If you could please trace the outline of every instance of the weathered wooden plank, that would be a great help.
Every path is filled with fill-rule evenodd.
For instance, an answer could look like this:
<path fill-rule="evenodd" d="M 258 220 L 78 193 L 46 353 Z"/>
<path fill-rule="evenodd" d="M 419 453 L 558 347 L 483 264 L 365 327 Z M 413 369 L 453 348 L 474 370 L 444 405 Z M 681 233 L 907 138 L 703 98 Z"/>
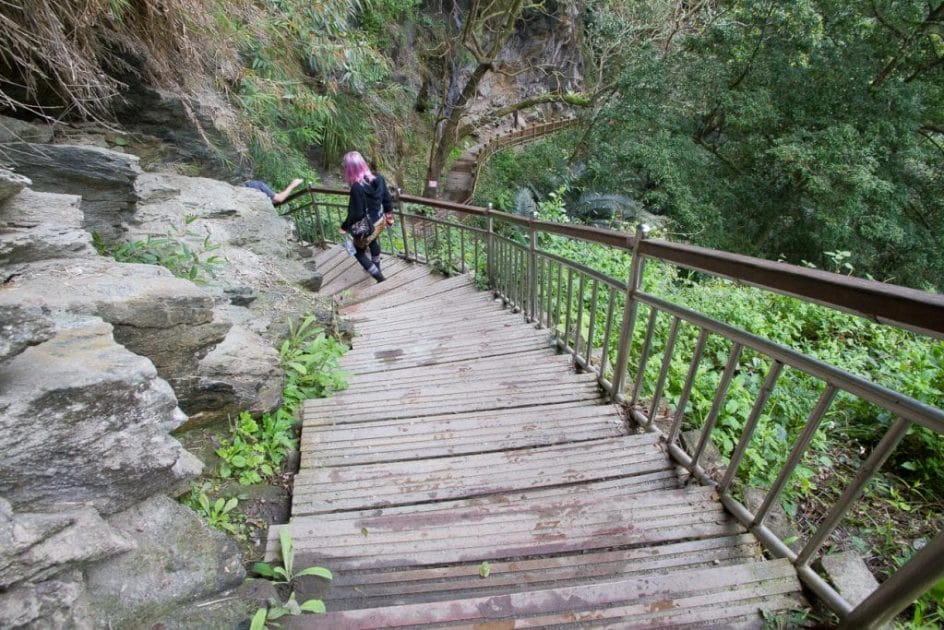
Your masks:
<path fill-rule="evenodd" d="M 369 307 L 372 312 L 382 309 L 391 308 L 395 306 L 428 299 L 456 288 L 470 288 L 470 280 L 464 276 L 455 276 L 457 277 L 432 280 L 424 286 L 418 284 L 415 288 L 411 285 L 411 291 L 396 291 L 385 293 L 369 301 Z M 363 311 L 368 303 L 359 303 L 341 309 L 341 313 L 357 313 Z"/>
<path fill-rule="evenodd" d="M 672 469 L 659 446 L 652 441 L 649 434 L 511 451 L 488 452 L 473 455 L 356 466 L 304 469 L 296 476 L 294 492 L 313 512 L 356 509 L 468 497 L 604 479 Z M 647 441 L 631 442 L 636 437 Z M 303 465 L 308 466 L 312 460 L 306 460 Z"/>
<path fill-rule="evenodd" d="M 572 505 L 574 497 L 574 486 L 553 486 L 531 491 L 520 491 L 512 495 L 488 495 L 450 501 L 437 501 L 418 504 L 388 505 L 368 513 L 373 516 L 398 517 L 404 515 L 413 515 L 419 520 L 427 519 L 433 522 L 462 522 L 463 518 L 455 515 L 471 512 L 477 515 L 495 510 L 527 510 L 532 503 L 540 506 L 553 505 Z M 663 470 L 594 482 L 590 490 L 597 493 L 600 500 L 608 500 L 612 497 L 630 494 L 640 495 L 657 491 L 678 489 L 682 486 L 677 469 L 668 468 Z M 320 522 L 350 521 L 358 511 L 323 512 L 316 515 Z M 312 516 L 303 502 L 299 502 L 300 508 L 294 517 Z"/>
<path fill-rule="evenodd" d="M 612 405 L 588 405 L 580 403 L 565 403 L 538 407 L 534 409 L 492 410 L 481 412 L 433 416 L 394 421 L 386 420 L 364 423 L 338 425 L 328 424 L 328 417 L 316 418 L 306 422 L 301 442 L 302 451 L 311 454 L 317 464 L 323 466 L 344 465 L 450 455 L 581 441 L 626 434 L 624 422 Z"/>
<path fill-rule="evenodd" d="M 551 492 L 511 493 L 437 504 L 436 509 L 424 510 L 424 505 L 396 508 L 300 517 L 289 525 L 298 553 L 312 561 L 327 562 L 339 568 L 410 566 L 566 553 L 576 551 L 646 545 L 742 533 L 744 528 L 733 521 L 705 489 L 670 490 L 628 496 L 612 482 L 593 482 L 582 485 L 556 488 Z M 270 550 L 277 551 L 277 541 L 270 535 Z"/>
<path fill-rule="evenodd" d="M 428 276 L 428 269 L 421 265 L 402 261 L 398 273 L 389 275 L 384 283 L 372 285 L 353 292 L 340 298 L 339 305 L 345 307 L 367 301 L 389 291 L 394 291 L 399 289 L 408 290 L 411 284 Z M 387 277 L 387 271 L 391 265 L 384 260 L 382 270 Z"/>
<path fill-rule="evenodd" d="M 306 405 L 305 410 L 306 417 L 323 416 L 329 417 L 336 424 L 347 422 L 366 422 L 383 418 L 398 419 L 462 412 L 485 411 L 493 409 L 529 407 L 544 403 L 551 404 L 584 400 L 590 403 L 599 401 L 600 394 L 596 383 L 575 383 L 564 389 L 555 388 L 552 384 L 546 383 L 528 391 L 515 391 L 511 387 L 507 391 L 483 392 L 473 392 L 464 397 L 461 393 L 425 394 L 419 388 L 396 392 L 396 397 L 380 396 L 363 404 L 338 402 L 331 406 L 321 406 L 311 409 Z"/>
<path fill-rule="evenodd" d="M 461 564 L 413 569 L 393 569 L 346 571 L 337 573 L 326 594 L 332 610 L 352 608 L 354 602 L 360 607 L 380 605 L 380 601 L 406 603 L 411 600 L 438 601 L 497 592 L 509 587 L 545 588 L 549 586 L 559 586 L 595 579 L 664 573 L 670 570 L 716 566 L 761 559 L 760 548 L 752 535 L 740 535 L 674 543 L 654 547 L 617 550 L 490 563 L 488 580 L 480 576 L 480 564 Z"/>
<path fill-rule="evenodd" d="M 451 457 L 419 459 L 409 462 L 368 465 L 355 465 L 319 470 L 315 476 L 314 483 L 329 483 L 336 484 L 358 480 L 388 479 L 394 483 L 396 476 L 412 476 L 429 473 L 444 472 L 460 477 L 475 474 L 475 468 L 494 472 L 495 466 L 500 467 L 505 475 L 517 470 L 541 469 L 549 477 L 554 470 L 572 470 L 569 474 L 575 474 L 582 464 L 599 468 L 598 461 L 610 458 L 623 459 L 628 465 L 651 456 L 665 455 L 655 433 L 638 434 L 573 443 L 568 443 L 521 449 L 508 449 L 503 451 Z M 610 470 L 610 476 L 619 476 L 619 469 Z M 297 480 L 303 485 L 310 480 L 305 476 Z"/>
<path fill-rule="evenodd" d="M 797 579 L 788 561 L 775 561 L 697 569 L 617 580 L 448 601 L 440 603 L 407 604 L 382 608 L 330 612 L 322 621 L 332 628 L 387 628 L 442 624 L 509 621 L 510 625 L 493 626 L 505 628 L 543 627 L 562 624 L 576 625 L 617 622 L 627 627 L 657 619 L 661 624 L 711 622 L 742 618 L 751 613 L 760 622 L 759 610 L 767 598 L 777 599 L 780 606 L 789 606 L 798 600 L 791 595 L 798 590 Z"/>
<path fill-rule="evenodd" d="M 404 343 L 433 340 L 452 341 L 461 341 L 472 335 L 488 333 L 497 338 L 511 339 L 518 338 L 523 335 L 529 338 L 538 336 L 545 337 L 553 332 L 546 329 L 539 329 L 532 326 L 523 326 L 519 316 L 505 311 L 496 311 L 487 304 L 476 308 L 452 309 L 429 322 L 424 329 L 424 335 L 418 339 L 415 330 L 408 325 L 403 325 L 404 319 L 400 319 L 401 314 L 395 311 L 385 311 L 383 317 L 375 323 L 362 323 L 357 326 L 354 342 L 355 350 L 366 341 L 376 345 L 381 342 L 396 343 Z M 421 317 L 416 314 L 408 314 L 407 318 Z"/>
<path fill-rule="evenodd" d="M 584 382 L 589 379 L 572 379 L 575 375 L 569 368 L 569 357 L 549 355 L 547 349 L 534 349 L 532 344 L 532 349 L 518 349 L 506 355 L 500 352 L 484 362 L 479 360 L 479 356 L 465 358 L 451 355 L 441 355 L 438 361 L 420 365 L 398 364 L 385 360 L 388 355 L 378 351 L 383 359 L 364 364 L 349 365 L 345 361 L 340 364 L 342 369 L 353 372 L 361 376 L 345 390 L 336 395 L 350 398 L 359 396 L 361 392 L 377 390 L 379 382 L 388 388 L 405 388 L 462 383 L 480 383 L 485 380 L 492 382 L 505 381 L 520 384 L 529 379 L 535 383 L 552 378 L 558 377 L 562 383 Z M 495 356 L 502 361 L 496 365 L 493 361 Z M 383 372 L 383 376 L 369 376 Z"/>
<path fill-rule="evenodd" d="M 480 432 L 490 433 L 496 430 L 531 432 L 547 429 L 556 430 L 571 423 L 575 426 L 585 424 L 589 427 L 598 427 L 603 432 L 618 431 L 622 434 L 624 426 L 618 406 L 610 404 L 589 405 L 582 403 L 571 402 L 536 407 L 531 415 L 526 409 L 505 410 L 501 409 L 472 413 L 446 414 L 419 419 L 381 420 L 352 427 L 335 427 L 327 417 L 306 419 L 305 430 L 302 435 L 302 443 L 321 448 L 328 448 L 334 443 L 349 447 L 351 442 L 364 440 L 367 445 L 373 439 L 399 438 L 407 442 L 413 438 L 435 440 L 434 434 L 447 431 L 450 437 L 459 437 Z"/>

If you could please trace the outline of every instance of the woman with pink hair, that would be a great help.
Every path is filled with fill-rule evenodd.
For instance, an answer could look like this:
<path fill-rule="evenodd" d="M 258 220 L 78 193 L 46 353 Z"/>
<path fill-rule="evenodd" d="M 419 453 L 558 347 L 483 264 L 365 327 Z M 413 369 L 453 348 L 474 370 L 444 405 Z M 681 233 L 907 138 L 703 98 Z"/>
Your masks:
<path fill-rule="evenodd" d="M 392 198 L 382 176 L 373 174 L 363 156 L 358 151 L 351 151 L 343 156 L 344 177 L 350 186 L 350 193 L 347 216 L 340 228 L 342 233 L 348 232 L 353 225 L 365 217 L 375 226 L 373 234 L 365 239 L 354 239 L 355 257 L 367 272 L 378 282 L 386 280 L 380 269 L 381 261 L 380 257 L 381 249 L 377 237 L 385 225 L 391 225 L 394 219 Z M 369 247 L 370 257 L 366 254 Z M 380 222 L 385 216 L 385 223 Z"/>

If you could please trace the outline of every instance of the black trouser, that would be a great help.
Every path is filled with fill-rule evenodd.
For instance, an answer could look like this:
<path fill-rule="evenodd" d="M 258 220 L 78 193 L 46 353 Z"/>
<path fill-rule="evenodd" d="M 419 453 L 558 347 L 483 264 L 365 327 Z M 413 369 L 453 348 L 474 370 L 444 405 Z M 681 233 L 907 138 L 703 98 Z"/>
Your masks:
<path fill-rule="evenodd" d="M 369 273 L 373 274 L 379 271 L 381 248 L 377 238 L 369 243 L 368 248 L 363 248 L 355 246 L 355 257 L 365 270 Z M 369 258 L 366 251 L 369 248 L 371 256 Z"/>

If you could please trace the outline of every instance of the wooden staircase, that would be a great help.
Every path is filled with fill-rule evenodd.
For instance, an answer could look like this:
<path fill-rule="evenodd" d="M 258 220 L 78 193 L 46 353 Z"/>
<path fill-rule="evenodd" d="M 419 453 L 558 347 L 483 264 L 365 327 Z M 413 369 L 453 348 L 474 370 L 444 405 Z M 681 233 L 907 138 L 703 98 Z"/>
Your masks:
<path fill-rule="evenodd" d="M 384 260 L 385 283 L 375 284 L 339 246 L 322 253 L 316 262 L 325 276 L 323 291 L 336 295 L 346 315 L 354 320 L 358 336 L 341 364 L 351 373 L 349 389 L 328 399 L 307 401 L 303 410 L 302 461 L 295 483 L 290 529 L 296 550 L 295 568 L 318 564 L 332 569 L 336 579 L 301 578 L 296 585 L 297 598 L 323 597 L 329 614 L 279 619 L 296 628 L 474 627 L 479 628 L 692 626 L 761 627 L 763 613 L 776 614 L 805 605 L 795 571 L 786 560 L 764 560 L 753 537 L 724 511 L 712 489 L 686 483 L 654 433 L 633 433 L 616 407 L 603 401 L 593 376 L 575 373 L 568 358 L 554 352 L 548 331 L 535 328 L 472 285 L 468 277 L 445 278 L 401 260 Z M 278 554 L 278 531 L 272 528 L 268 553 Z"/>

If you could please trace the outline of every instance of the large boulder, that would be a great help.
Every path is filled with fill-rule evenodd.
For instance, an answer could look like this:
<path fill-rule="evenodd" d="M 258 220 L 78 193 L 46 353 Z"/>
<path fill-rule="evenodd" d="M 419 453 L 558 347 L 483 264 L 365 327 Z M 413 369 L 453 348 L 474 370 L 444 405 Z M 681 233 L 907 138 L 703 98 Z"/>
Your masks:
<path fill-rule="evenodd" d="M 38 583 L 24 583 L 5 591 L 0 592 L 0 626 L 7 628 L 25 628 L 67 630 L 89 630 L 102 627 L 88 608 L 82 576 L 78 570 L 61 574 L 54 579 Z"/>
<path fill-rule="evenodd" d="M 8 169 L 0 168 L 0 203 L 2 203 L 12 196 L 17 194 L 24 188 L 30 185 L 31 181 L 26 177 L 13 172 Z"/>
<path fill-rule="evenodd" d="M 56 314 L 56 332 L 50 339 L 23 351 L 0 368 L 0 432 L 8 437 L 0 467 L 0 494 L 7 498 L 16 510 L 41 511 L 67 503 L 92 505 L 103 514 L 114 513 L 155 494 L 177 490 L 200 473 L 203 465 L 167 433 L 186 420 L 168 384 L 159 378 L 151 362 L 114 343 L 111 326 L 96 317 Z"/>
<path fill-rule="evenodd" d="M 191 404 L 200 411 L 191 414 L 186 427 L 197 426 L 221 417 L 237 417 L 241 411 L 247 411 L 256 416 L 277 409 L 282 403 L 283 370 L 278 352 L 256 334 L 240 326 L 233 326 L 224 340 L 201 360 L 198 369 L 199 381 L 195 389 L 196 399 Z"/>
<path fill-rule="evenodd" d="M 135 179 L 142 173 L 138 157 L 98 147 L 54 144 L 20 143 L 0 144 L 0 163 L 11 167 L 18 173 L 31 179 L 33 190 L 78 195 L 82 198 L 83 226 L 89 233 L 97 233 L 107 240 L 119 239 L 123 230 L 122 225 L 133 213 L 136 200 L 134 189 Z"/>
<path fill-rule="evenodd" d="M 52 141 L 53 135 L 53 126 L 45 124 L 35 124 L 25 121 L 0 115 L 0 144 L 14 142 L 39 143 L 48 143 Z"/>
<path fill-rule="evenodd" d="M 88 507 L 65 506 L 48 513 L 15 513 L 8 501 L 0 497 L 0 590 L 6 590 L 18 583 L 43 581 L 64 571 L 83 567 L 89 563 L 99 561 L 134 548 L 133 542 L 105 522 L 96 511 Z"/>
<path fill-rule="evenodd" d="M 113 111 L 126 130 L 136 135 L 142 134 L 158 138 L 173 147 L 174 161 L 188 163 L 200 169 L 201 174 L 222 179 L 248 179 L 243 155 L 247 150 L 236 141 L 240 134 L 238 118 L 224 96 L 210 89 L 186 97 L 138 83 L 129 86 Z"/>
<path fill-rule="evenodd" d="M 191 282 L 175 277 L 164 268 L 153 265 L 117 263 L 101 256 L 92 258 L 51 260 L 7 267 L 9 273 L 15 274 L 0 294 L 0 307 L 12 304 L 44 306 L 52 310 L 97 316 L 114 325 L 114 338 L 131 351 L 149 358 L 157 369 L 159 375 L 171 384 L 182 408 L 189 413 L 194 409 L 190 403 L 199 384 L 197 369 L 200 360 L 224 338 L 230 327 L 230 323 L 214 321 L 213 297 Z"/>
<path fill-rule="evenodd" d="M 98 616 L 99 627 L 152 627 L 146 620 L 155 620 L 186 603 L 239 585 L 245 577 L 239 548 L 230 538 L 211 527 L 188 508 L 166 497 L 155 497 L 109 518 L 110 525 L 135 542 L 136 549 L 121 556 L 91 567 L 85 572 L 89 604 Z"/>
<path fill-rule="evenodd" d="M 80 207 L 80 198 L 72 195 L 41 193 L 26 189 L 5 200 L 0 200 L 0 265 L 4 265 L 59 258 L 91 257 L 96 255 L 91 236 L 82 226 L 83 217 Z"/>
<path fill-rule="evenodd" d="M 54 326 L 48 309 L 40 306 L 25 306 L 17 304 L 0 305 L 0 366 L 30 346 L 43 342 L 52 336 L 54 332 Z"/>

